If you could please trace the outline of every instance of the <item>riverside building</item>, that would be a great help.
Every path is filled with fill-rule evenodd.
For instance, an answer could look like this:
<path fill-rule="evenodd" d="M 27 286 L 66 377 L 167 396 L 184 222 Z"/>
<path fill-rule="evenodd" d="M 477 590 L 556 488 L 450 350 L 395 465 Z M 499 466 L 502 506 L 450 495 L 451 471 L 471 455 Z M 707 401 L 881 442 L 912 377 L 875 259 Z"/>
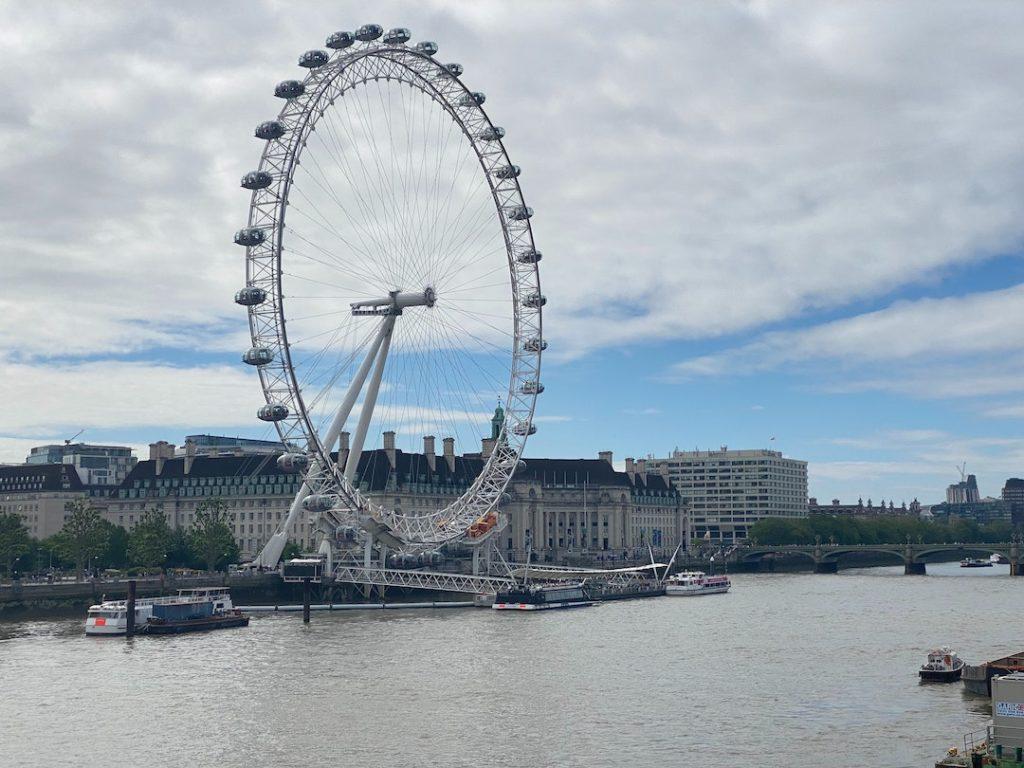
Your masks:
<path fill-rule="evenodd" d="M 46 538 L 60 531 L 67 516 L 65 507 L 68 502 L 82 498 L 93 497 L 94 501 L 104 502 L 110 490 L 107 486 L 85 486 L 73 465 L 61 463 L 29 464 L 0 467 L 0 513 L 16 514 L 21 517 L 31 536 L 38 539 Z"/>
<path fill-rule="evenodd" d="M 719 451 L 674 451 L 668 458 L 639 461 L 635 465 L 651 465 L 670 479 L 688 508 L 694 538 L 723 543 L 731 543 L 745 539 L 751 526 L 759 520 L 775 517 L 800 518 L 808 516 L 807 462 L 784 457 L 781 452 L 766 450 L 730 450 L 724 445 Z M 627 473 L 634 464 L 632 459 L 627 459 Z"/>
<path fill-rule="evenodd" d="M 508 559 L 523 559 L 528 545 L 539 559 L 554 562 L 646 556 L 649 545 L 658 557 L 668 555 L 688 536 L 689 524 L 684 503 L 667 478 L 634 465 L 619 473 L 612 466 L 612 454 L 604 451 L 598 459 L 526 459 L 511 483 L 502 510 L 510 522 L 497 544 Z M 140 462 L 107 502 L 103 515 L 113 523 L 131 529 L 147 509 L 162 508 L 171 527 L 190 527 L 200 503 L 213 499 L 223 500 L 235 538 L 244 557 L 255 556 L 285 517 L 301 482 L 299 476 L 281 472 L 276 465 L 277 454 L 203 455 L 194 442 L 187 442 L 183 456 L 169 442 L 152 443 L 150 460 Z M 494 444 L 493 438 L 483 439 L 480 452 L 456 455 L 454 439 L 444 438 L 440 455 L 436 453 L 434 436 L 425 437 L 422 454 L 396 450 L 394 433 L 384 432 L 384 448 L 362 451 L 355 479 L 360 490 L 379 503 L 410 512 L 421 512 L 447 505 L 469 488 Z M 305 512 L 289 532 L 289 537 L 307 550 L 315 545 Z M 336 460 L 347 462 L 348 434 L 342 433 Z"/>

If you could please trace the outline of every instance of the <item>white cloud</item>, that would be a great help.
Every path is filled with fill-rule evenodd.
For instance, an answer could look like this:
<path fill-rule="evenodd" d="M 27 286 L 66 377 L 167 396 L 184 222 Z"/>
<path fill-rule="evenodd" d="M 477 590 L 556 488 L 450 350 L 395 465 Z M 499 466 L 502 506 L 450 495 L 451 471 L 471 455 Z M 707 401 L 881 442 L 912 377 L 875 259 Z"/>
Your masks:
<path fill-rule="evenodd" d="M 818 365 L 817 385 L 830 392 L 850 392 L 879 390 L 926 397 L 977 397 L 1024 390 L 1023 366 L 1016 360 L 1024 346 L 1024 284 L 1007 289 L 947 298 L 897 302 L 884 309 L 797 330 L 765 333 L 750 343 L 680 362 L 672 367 L 672 374 L 685 377 L 746 374 L 773 369 L 791 369 L 795 366 Z"/>
<path fill-rule="evenodd" d="M 256 375 L 242 367 L 213 366 L 183 367 L 160 364 L 108 361 L 99 362 L 31 365 L 23 364 L 8 365 L 0 382 L 0 401 L 18 404 L 4 415 L 4 431 L 13 437 L 28 434 L 72 434 L 79 429 L 113 429 L 138 426 L 193 427 L 200 425 L 212 427 L 251 426 L 255 423 L 255 411 L 264 402 Z"/>

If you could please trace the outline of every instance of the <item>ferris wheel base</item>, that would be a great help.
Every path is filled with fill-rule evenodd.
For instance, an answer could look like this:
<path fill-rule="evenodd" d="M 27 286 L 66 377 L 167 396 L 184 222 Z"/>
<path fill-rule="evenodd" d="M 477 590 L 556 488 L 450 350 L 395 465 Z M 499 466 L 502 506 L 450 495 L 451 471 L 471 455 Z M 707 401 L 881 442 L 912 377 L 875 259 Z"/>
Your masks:
<path fill-rule="evenodd" d="M 404 548 L 406 544 L 402 539 L 398 537 L 392 528 L 386 524 L 374 518 L 367 516 L 360 521 L 360 526 L 378 542 L 389 548 L 399 550 Z"/>
<path fill-rule="evenodd" d="M 270 538 L 257 556 L 252 562 L 252 566 L 272 569 L 277 567 L 284 549 L 287 544 L 288 537 L 286 532 L 279 531 Z"/>

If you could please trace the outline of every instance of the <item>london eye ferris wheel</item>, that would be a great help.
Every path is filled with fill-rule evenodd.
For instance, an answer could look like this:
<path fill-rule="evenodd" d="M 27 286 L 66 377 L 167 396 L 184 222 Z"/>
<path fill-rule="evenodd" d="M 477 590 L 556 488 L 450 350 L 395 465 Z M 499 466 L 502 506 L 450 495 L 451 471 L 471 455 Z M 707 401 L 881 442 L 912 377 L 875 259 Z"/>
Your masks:
<path fill-rule="evenodd" d="M 236 232 L 235 242 L 246 249 L 246 283 L 234 300 L 247 308 L 252 344 L 242 361 L 257 367 L 266 402 L 257 417 L 274 425 L 288 450 L 278 461 L 282 470 L 301 473 L 304 480 L 287 516 L 256 561 L 264 565 L 277 564 L 291 524 L 308 516 L 325 552 L 341 527 L 358 526 L 386 546 L 416 552 L 461 538 L 492 516 L 518 464 L 533 422 L 544 342 L 539 262 L 519 175 L 503 144 L 504 129 L 493 123 L 483 108 L 485 95 L 464 85 L 462 65 L 440 63 L 434 42 L 411 43 L 409 30 L 369 25 L 328 36 L 325 50 L 308 50 L 297 62 L 308 71 L 304 78 L 279 82 L 273 93 L 285 102 L 277 118 L 260 124 L 254 134 L 265 143 L 258 169 L 244 175 L 241 186 L 252 192 L 247 226 Z M 361 490 L 357 473 L 364 447 L 388 431 L 406 449 L 435 434 L 454 438 L 459 446 L 475 445 L 488 430 L 496 398 L 504 404 L 504 419 L 492 450 L 465 491 L 423 510 L 401 510 Z M 343 435 L 351 435 L 347 450 L 337 451 Z"/>

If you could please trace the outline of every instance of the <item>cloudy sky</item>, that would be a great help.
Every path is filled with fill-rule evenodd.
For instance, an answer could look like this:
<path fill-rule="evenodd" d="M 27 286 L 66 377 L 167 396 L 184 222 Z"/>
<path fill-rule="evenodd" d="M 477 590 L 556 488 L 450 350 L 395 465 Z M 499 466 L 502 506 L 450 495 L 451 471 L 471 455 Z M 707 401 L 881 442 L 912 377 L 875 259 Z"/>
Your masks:
<path fill-rule="evenodd" d="M 811 494 L 821 497 L 938 501 L 963 460 L 979 477 L 982 493 L 996 495 L 1007 475 L 1024 475 L 1024 230 L 1024 7 L 1019 3 L 863 2 L 835 3 L 415 2 L 346 3 L 166 2 L 32 4 L 0 2 L 0 131 L 6 151 L 0 157 L 0 265 L 0 461 L 21 461 L 28 447 L 86 430 L 82 439 L 142 445 L 195 432 L 267 436 L 253 415 L 262 398 L 256 377 L 237 360 L 248 341 L 245 319 L 230 297 L 244 281 L 244 263 L 230 236 L 246 218 L 248 196 L 237 188 L 240 174 L 256 166 L 261 148 L 252 128 L 278 111 L 273 84 L 301 74 L 296 57 L 335 31 L 370 22 L 411 27 L 415 39 L 437 40 L 441 59 L 463 63 L 466 83 L 487 93 L 489 114 L 509 131 L 505 144 L 519 165 L 543 260 L 547 339 L 540 430 L 527 449 L 534 456 L 663 455 L 677 447 L 775 447 L 811 463 Z"/>

